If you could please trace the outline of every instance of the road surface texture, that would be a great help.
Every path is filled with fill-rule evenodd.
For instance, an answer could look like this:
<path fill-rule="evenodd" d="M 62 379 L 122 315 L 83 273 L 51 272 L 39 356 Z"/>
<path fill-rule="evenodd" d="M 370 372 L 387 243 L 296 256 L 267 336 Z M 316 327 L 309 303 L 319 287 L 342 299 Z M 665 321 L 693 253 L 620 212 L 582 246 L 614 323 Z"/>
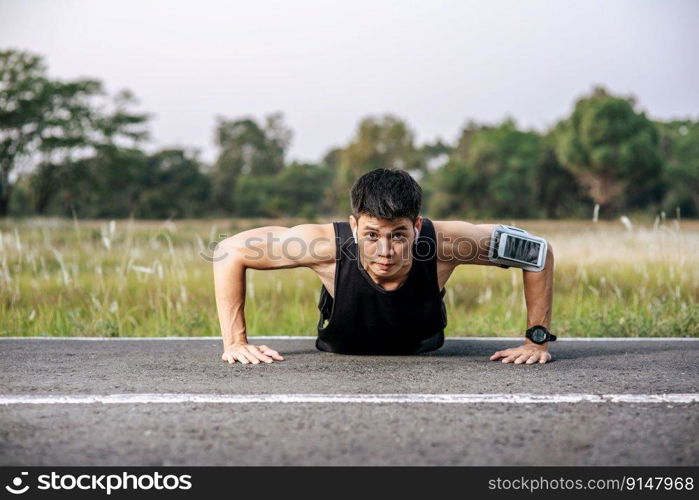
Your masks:
<path fill-rule="evenodd" d="M 562 340 L 550 345 L 554 361 L 541 365 L 516 365 L 487 360 L 493 352 L 521 343 L 514 339 L 449 339 L 441 350 L 414 356 L 347 356 L 316 351 L 313 338 L 267 338 L 250 342 L 263 343 L 283 353 L 285 361 L 267 365 L 241 365 L 221 361 L 221 339 L 0 339 L 0 465 L 699 465 L 699 390 L 699 339 L 649 340 Z"/>

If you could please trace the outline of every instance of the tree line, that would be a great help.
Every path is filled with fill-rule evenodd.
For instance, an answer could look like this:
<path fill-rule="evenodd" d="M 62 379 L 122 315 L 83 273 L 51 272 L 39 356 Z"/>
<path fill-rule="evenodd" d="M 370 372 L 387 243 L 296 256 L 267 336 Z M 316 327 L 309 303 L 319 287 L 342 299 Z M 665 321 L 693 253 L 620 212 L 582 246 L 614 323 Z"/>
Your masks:
<path fill-rule="evenodd" d="M 392 114 L 362 118 L 351 141 L 344 146 L 332 148 L 317 163 L 300 163 L 286 159 L 292 135 L 279 112 L 258 120 L 248 117 L 218 118 L 214 128 L 217 156 L 211 165 L 200 160 L 195 149 L 168 148 L 152 153 L 144 151 L 150 137 L 149 114 L 132 111 L 137 101 L 129 90 L 108 96 L 101 81 L 93 79 L 60 80 L 49 77 L 43 57 L 26 51 L 0 50 L 0 216 L 53 215 L 85 218 L 122 217 L 150 218 L 228 216 L 262 217 L 346 215 L 349 211 L 349 190 L 356 177 L 375 168 L 400 168 L 412 173 L 424 189 L 424 212 L 433 217 L 468 217 L 571 218 L 588 217 L 596 204 L 602 218 L 632 212 L 681 214 L 690 217 L 699 216 L 699 120 L 654 121 L 645 115 L 633 97 L 616 95 L 599 86 L 576 100 L 572 113 L 545 131 L 523 130 L 511 118 L 495 124 L 467 122 L 454 143 L 440 141 L 418 144 L 408 123 Z"/>

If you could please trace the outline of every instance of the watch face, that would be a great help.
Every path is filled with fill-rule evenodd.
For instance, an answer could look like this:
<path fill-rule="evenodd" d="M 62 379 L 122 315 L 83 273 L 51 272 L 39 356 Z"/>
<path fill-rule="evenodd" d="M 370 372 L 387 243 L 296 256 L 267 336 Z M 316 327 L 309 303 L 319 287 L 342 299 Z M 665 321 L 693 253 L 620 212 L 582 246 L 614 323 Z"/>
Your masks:
<path fill-rule="evenodd" d="M 535 342 L 541 342 L 545 341 L 547 336 L 545 331 L 541 329 L 537 329 L 533 331 L 531 335 L 531 339 Z"/>

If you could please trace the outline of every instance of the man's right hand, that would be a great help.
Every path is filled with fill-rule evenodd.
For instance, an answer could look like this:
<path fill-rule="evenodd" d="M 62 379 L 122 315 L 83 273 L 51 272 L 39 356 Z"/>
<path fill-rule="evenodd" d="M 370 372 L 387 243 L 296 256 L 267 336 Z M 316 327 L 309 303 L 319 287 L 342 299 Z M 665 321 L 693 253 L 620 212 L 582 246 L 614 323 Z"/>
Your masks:
<path fill-rule="evenodd" d="M 274 361 L 281 361 L 285 359 L 276 351 L 264 345 L 257 346 L 249 343 L 235 343 L 226 347 L 222 355 L 222 361 L 227 361 L 231 363 L 238 361 L 244 364 L 259 364 L 260 362 L 271 363 Z"/>

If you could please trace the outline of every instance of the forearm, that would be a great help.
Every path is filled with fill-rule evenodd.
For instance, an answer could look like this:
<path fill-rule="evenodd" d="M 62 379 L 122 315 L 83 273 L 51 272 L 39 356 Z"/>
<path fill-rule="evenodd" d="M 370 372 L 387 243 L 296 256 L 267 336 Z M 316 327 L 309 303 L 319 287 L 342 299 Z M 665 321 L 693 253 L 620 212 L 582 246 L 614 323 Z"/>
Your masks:
<path fill-rule="evenodd" d="M 546 258 L 546 264 L 543 270 L 536 272 L 523 270 L 523 275 L 524 291 L 527 310 L 527 328 L 537 325 L 542 325 L 549 329 L 551 324 L 552 308 L 554 265 L 554 257 L 551 249 L 549 247 Z"/>
<path fill-rule="evenodd" d="M 245 274 L 246 268 L 241 260 L 230 255 L 218 261 L 214 261 L 214 278 L 216 303 L 224 350 L 235 343 L 246 343 L 247 339 L 244 312 L 246 288 Z"/>

